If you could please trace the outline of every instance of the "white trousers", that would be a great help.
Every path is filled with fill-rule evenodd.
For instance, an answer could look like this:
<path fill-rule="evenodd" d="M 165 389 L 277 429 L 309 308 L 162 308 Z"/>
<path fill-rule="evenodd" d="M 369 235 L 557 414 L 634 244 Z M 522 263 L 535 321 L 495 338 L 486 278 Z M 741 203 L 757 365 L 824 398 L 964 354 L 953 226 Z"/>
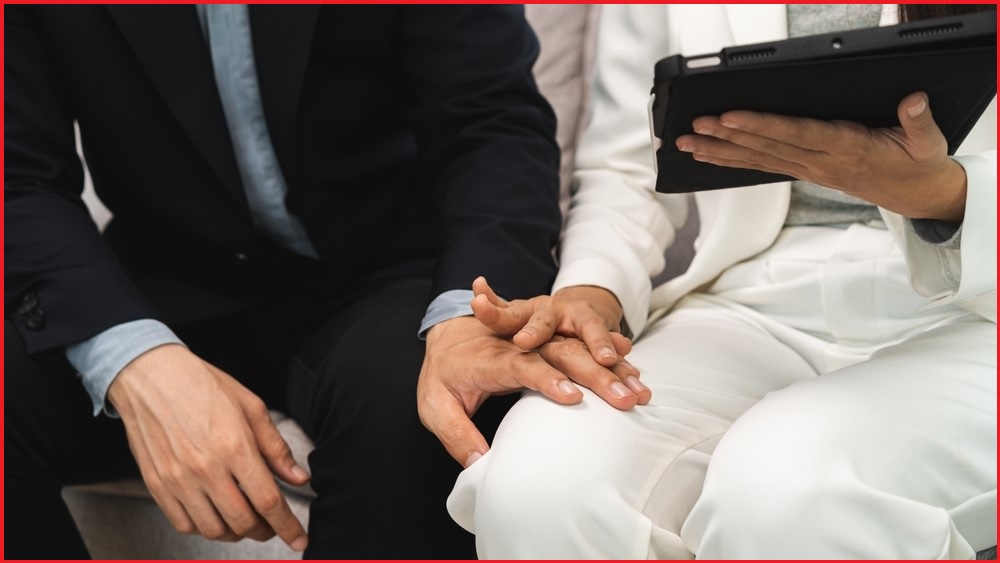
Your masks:
<path fill-rule="evenodd" d="M 799 227 L 786 229 L 768 252 L 731 268 L 707 292 L 690 296 L 638 340 L 629 358 L 653 392 L 651 404 L 619 412 L 588 391 L 582 405 L 564 407 L 528 392 L 505 418 L 489 453 L 461 474 L 447 503 L 454 519 L 476 535 L 480 558 L 664 559 L 973 558 L 976 551 L 996 544 L 996 325 L 953 307 L 915 313 L 925 301 L 910 290 L 903 261 L 888 232 L 858 225 L 849 228 Z"/>

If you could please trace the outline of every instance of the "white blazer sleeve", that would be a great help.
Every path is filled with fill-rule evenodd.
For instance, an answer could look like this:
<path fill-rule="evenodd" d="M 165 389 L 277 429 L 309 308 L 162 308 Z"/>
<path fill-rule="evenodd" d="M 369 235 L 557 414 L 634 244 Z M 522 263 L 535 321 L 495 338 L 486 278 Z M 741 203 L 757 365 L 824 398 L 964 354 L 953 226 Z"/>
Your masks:
<path fill-rule="evenodd" d="M 663 250 L 674 240 L 675 227 L 683 224 L 687 209 L 684 199 L 657 195 L 654 191 L 653 155 L 646 109 L 653 81 L 654 63 L 668 53 L 666 26 L 667 11 L 662 5 L 604 5 L 602 13 L 592 95 L 592 117 L 578 150 L 571 208 L 561 241 L 560 268 L 553 290 L 574 285 L 600 286 L 614 293 L 622 305 L 626 322 L 636 337 L 646 323 L 651 286 L 650 277 L 664 268 Z"/>
<path fill-rule="evenodd" d="M 968 189 L 965 214 L 962 227 L 960 248 L 947 249 L 927 244 L 918 238 L 906 220 L 898 215 L 882 211 L 906 258 L 911 284 L 917 293 L 933 299 L 932 307 L 954 303 L 996 323 L 997 221 L 996 99 L 967 138 L 955 159 L 966 171 Z M 982 151 L 975 154 L 966 154 L 971 151 Z"/>

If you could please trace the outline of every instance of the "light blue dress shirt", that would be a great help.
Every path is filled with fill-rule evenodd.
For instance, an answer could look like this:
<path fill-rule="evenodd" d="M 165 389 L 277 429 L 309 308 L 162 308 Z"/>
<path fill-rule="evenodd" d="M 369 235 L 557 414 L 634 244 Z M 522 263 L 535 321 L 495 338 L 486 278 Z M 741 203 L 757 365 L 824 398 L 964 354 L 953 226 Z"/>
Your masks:
<path fill-rule="evenodd" d="M 302 224 L 285 206 L 287 187 L 275 154 L 262 107 L 251 37 L 249 13 L 246 5 L 196 5 L 201 24 L 209 44 L 216 80 L 236 158 L 255 228 L 270 240 L 291 251 L 314 258 L 318 256 Z M 77 371 L 93 403 L 95 417 L 103 410 L 110 416 L 118 416 L 106 403 L 107 390 L 119 372 L 130 362 L 145 352 L 161 345 L 183 343 L 166 325 L 154 319 L 142 319 L 117 325 L 89 339 L 66 348 L 66 357 Z M 434 324 L 460 316 L 471 315 L 472 290 L 452 290 L 439 295 L 429 306 L 418 333 L 421 338 Z"/>

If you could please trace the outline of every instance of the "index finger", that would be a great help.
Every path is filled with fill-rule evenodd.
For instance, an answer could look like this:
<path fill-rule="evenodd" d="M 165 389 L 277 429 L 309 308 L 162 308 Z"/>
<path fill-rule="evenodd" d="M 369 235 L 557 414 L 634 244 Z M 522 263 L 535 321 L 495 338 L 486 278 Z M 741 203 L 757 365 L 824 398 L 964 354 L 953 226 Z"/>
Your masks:
<path fill-rule="evenodd" d="M 818 151 L 822 151 L 829 147 L 831 138 L 837 130 L 837 126 L 831 122 L 808 118 L 742 110 L 724 112 L 718 119 L 719 124 L 726 128 L 742 131 L 801 148 Z M 702 123 L 699 118 L 693 121 L 696 133 Z"/>
<path fill-rule="evenodd" d="M 611 333 L 599 317 L 591 317 L 579 322 L 575 329 L 595 360 L 600 364 L 606 367 L 614 366 L 619 356 L 614 342 L 611 337 Z"/>
<path fill-rule="evenodd" d="M 303 551 L 308 543 L 306 531 L 292 512 L 284 496 L 281 492 L 270 472 L 261 459 L 257 459 L 250 463 L 243 463 L 236 465 L 235 476 L 246 497 L 257 512 L 289 547 L 296 551 Z"/>

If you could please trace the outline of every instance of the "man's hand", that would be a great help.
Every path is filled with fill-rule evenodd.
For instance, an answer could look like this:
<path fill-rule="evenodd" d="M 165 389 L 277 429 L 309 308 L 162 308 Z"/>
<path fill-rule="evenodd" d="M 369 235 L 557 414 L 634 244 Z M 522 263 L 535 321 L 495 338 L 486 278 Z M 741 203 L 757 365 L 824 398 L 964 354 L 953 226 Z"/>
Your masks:
<path fill-rule="evenodd" d="M 418 383 L 418 410 L 422 423 L 438 437 L 452 457 L 467 468 L 489 449 L 487 442 L 471 421 L 471 417 L 489 396 L 527 389 L 538 391 L 555 402 L 568 405 L 582 401 L 582 393 L 564 373 L 553 367 L 539 352 L 522 350 L 508 339 L 496 333 L 472 317 L 458 317 L 435 325 L 427 334 L 427 350 Z M 556 356 L 569 367 L 588 364 L 600 378 L 617 380 L 621 376 L 592 360 L 582 343 L 554 342 L 546 355 L 557 365 Z M 624 409 L 634 406 L 637 399 L 627 388 L 623 397 L 613 397 L 614 404 Z M 631 367 L 620 364 L 613 369 L 624 370 Z"/>
<path fill-rule="evenodd" d="M 305 530 L 290 510 L 271 473 L 297 486 L 308 481 L 309 475 L 294 462 L 288 447 L 271 421 L 263 402 L 234 379 L 179 345 L 165 345 L 153 349 L 136 358 L 122 370 L 109 389 L 108 398 L 123 418 L 130 446 L 151 494 L 176 529 L 183 533 L 198 533 L 209 539 L 234 541 L 247 537 L 261 541 L 277 535 L 295 551 L 304 551 L 308 541 Z"/>
<path fill-rule="evenodd" d="M 909 218 L 941 220 L 959 222 L 963 219 L 967 187 L 965 170 L 947 155 L 947 142 L 931 116 L 926 94 L 919 92 L 906 96 L 897 107 L 899 127 L 873 129 L 849 121 L 826 121 L 745 111 L 730 111 L 718 117 L 707 116 L 694 119 L 693 128 L 696 134 L 679 136 L 675 143 L 680 150 L 693 153 L 693 159 L 723 166 L 760 170 L 788 175 L 849 194 Z"/>

